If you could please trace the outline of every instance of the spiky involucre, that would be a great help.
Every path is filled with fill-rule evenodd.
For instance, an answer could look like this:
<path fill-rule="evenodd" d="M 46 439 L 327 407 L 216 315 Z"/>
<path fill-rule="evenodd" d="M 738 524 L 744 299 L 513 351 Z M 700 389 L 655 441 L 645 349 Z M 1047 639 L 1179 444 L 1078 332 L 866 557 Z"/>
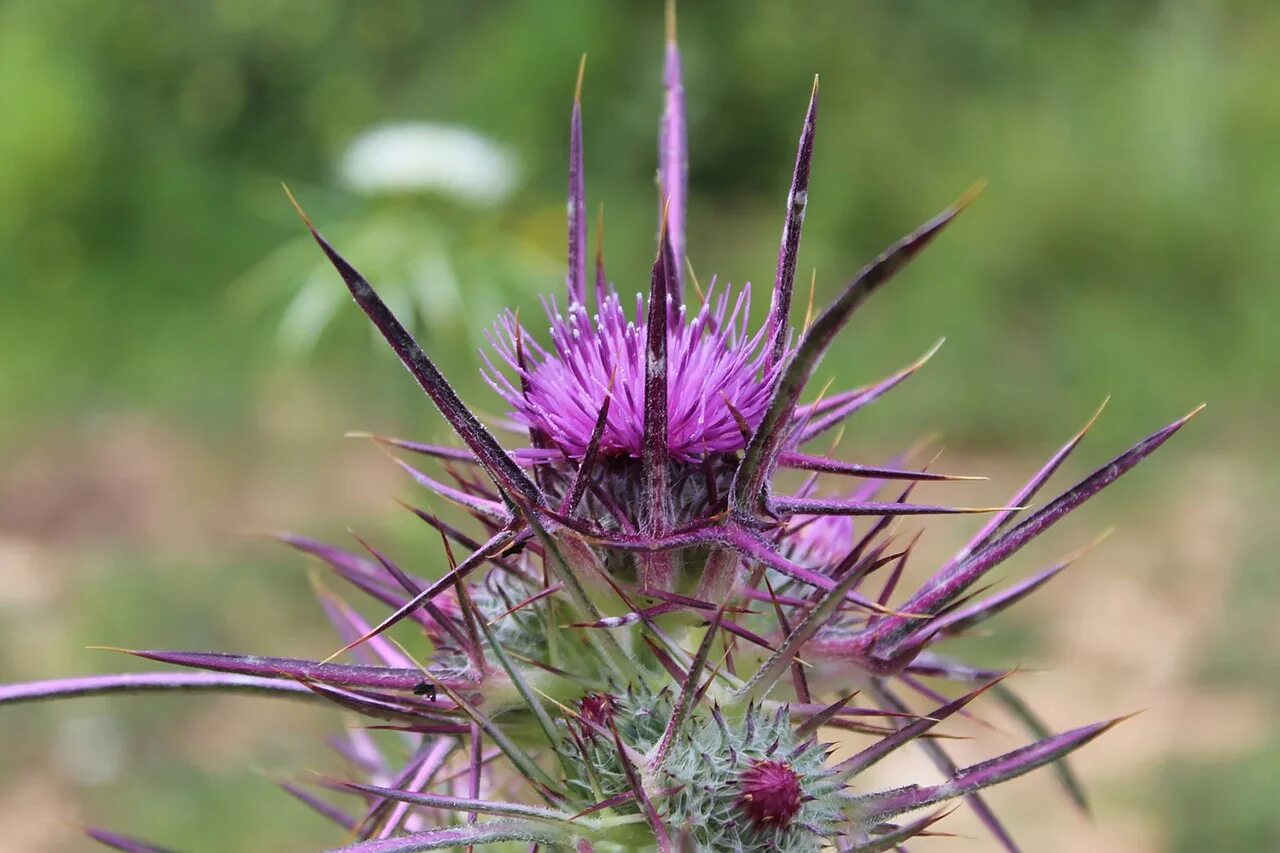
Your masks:
<path fill-rule="evenodd" d="M 1078 805 L 1084 794 L 1063 757 L 1115 724 L 1110 720 L 1055 734 L 991 671 L 946 656 L 939 645 L 1011 606 L 1066 569 L 1070 556 L 995 593 L 975 594 L 994 568 L 1160 447 L 1191 415 L 1155 432 L 1034 512 L 1023 510 L 1083 439 L 1082 429 L 1018 490 L 1007 507 L 980 508 L 914 503 L 916 483 L 966 479 L 911 466 L 909 454 L 877 464 L 852 462 L 804 449 L 918 371 L 930 354 L 879 382 L 801 402 L 820 360 L 856 309 L 940 233 L 970 201 L 970 193 L 871 261 L 796 335 L 790 312 L 819 111 L 816 80 L 803 120 L 767 319 L 754 332 L 748 325 L 747 290 L 714 285 L 694 304 L 685 283 L 687 151 L 684 93 L 672 13 L 669 19 L 659 151 L 659 243 L 648 287 L 628 316 L 597 252 L 589 288 L 580 75 L 571 115 L 566 308 L 549 297 L 550 335 L 541 341 L 509 313 L 498 320 L 485 373 L 528 443 L 507 450 L 473 414 L 360 273 L 303 218 L 352 294 L 462 441 L 462 448 L 379 437 L 379 446 L 440 462 L 443 477 L 394 457 L 414 481 L 475 519 L 465 530 L 420 507 L 408 508 L 444 538 L 449 568 L 417 575 L 367 543 L 349 551 L 296 536 L 282 537 L 392 612 L 374 626 L 321 583 L 316 595 L 345 646 L 323 661 L 206 652 L 136 651 L 131 654 L 205 672 L 135 673 L 0 686 L 0 704 L 133 690 L 236 691 L 327 702 L 399 731 L 409 754 L 384 752 L 366 730 L 350 729 L 335 745 L 366 781 L 324 780 L 322 789 L 353 794 L 349 811 L 299 784 L 283 783 L 284 790 L 352 835 L 351 853 L 392 853 L 517 840 L 557 848 L 745 850 L 887 850 L 928 829 L 940 813 L 921 811 L 963 796 L 1003 849 L 1017 849 L 979 791 L 1048 764 Z M 933 730 L 988 692 L 1037 739 L 1028 746 L 971 767 L 958 768 Z M 989 512 L 979 533 L 910 595 L 897 590 L 915 541 L 893 529 L 896 518 Z M 947 778 L 943 783 L 869 792 L 858 776 L 896 749 L 919 746 Z M 832 766 L 818 733 L 835 729 L 867 738 L 857 753 Z M 405 649 L 382 635 L 403 620 L 421 629 L 422 646 Z M 771 485 L 780 468 L 807 473 L 797 492 L 777 495 Z M 92 837 L 124 851 L 159 849 L 95 829 Z M 854 478 L 854 488 L 832 486 L 832 478 Z"/>

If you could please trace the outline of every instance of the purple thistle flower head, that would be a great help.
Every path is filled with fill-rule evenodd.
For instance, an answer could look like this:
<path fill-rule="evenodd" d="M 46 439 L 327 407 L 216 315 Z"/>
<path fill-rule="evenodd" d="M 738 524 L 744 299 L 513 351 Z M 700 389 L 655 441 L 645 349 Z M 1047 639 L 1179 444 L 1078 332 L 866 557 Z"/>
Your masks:
<path fill-rule="evenodd" d="M 634 313 L 629 317 L 618 294 L 609 287 L 594 316 L 580 303 L 570 303 L 564 315 L 553 301 L 548 305 L 550 350 L 541 348 L 510 312 L 500 319 L 492 342 L 515 381 L 491 366 L 485 377 L 513 409 L 512 419 L 547 439 L 549 446 L 517 452 L 535 464 L 583 459 L 591 445 L 594 427 L 607 398 L 611 398 L 598 450 L 603 457 L 640 460 L 644 453 L 645 345 L 648 335 L 647 308 L 643 294 L 636 294 Z M 692 313 L 667 294 L 667 449 L 671 462 L 693 464 L 714 455 L 741 452 L 764 413 L 779 366 L 767 367 L 763 327 L 752 334 L 748 331 L 749 287 L 735 295 L 727 289 L 717 294 L 713 290 Z"/>

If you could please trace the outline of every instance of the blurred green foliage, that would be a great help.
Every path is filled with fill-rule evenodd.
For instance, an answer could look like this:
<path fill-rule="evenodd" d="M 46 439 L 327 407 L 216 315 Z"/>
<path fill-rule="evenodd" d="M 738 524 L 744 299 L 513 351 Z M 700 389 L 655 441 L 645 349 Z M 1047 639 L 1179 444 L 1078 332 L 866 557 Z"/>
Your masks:
<path fill-rule="evenodd" d="M 858 379 L 907 360 L 942 334 L 950 337 L 922 394 L 903 394 L 906 412 L 946 412 L 951 437 L 971 443 L 1039 442 L 1060 435 L 1107 392 L 1120 399 L 1108 426 L 1127 436 L 1206 397 L 1245 424 L 1277 367 L 1273 330 L 1280 308 L 1271 272 L 1280 266 L 1279 102 L 1271 74 L 1280 21 L 1271 1 L 1200 2 L 746 3 L 690 2 L 680 15 L 691 116 L 691 258 L 700 275 L 768 283 L 797 130 L 812 73 L 822 73 L 822 115 L 802 268 L 817 267 L 820 300 L 864 260 L 984 176 L 991 186 L 963 223 L 849 331 L 831 362 L 859 366 Z M 63 0 L 0 6 L 0 276 L 0 407 L 39 419 L 104 404 L 161 404 L 195 421 L 225 423 L 271 353 L 269 318 L 234 310 L 228 284 L 299 230 L 277 186 L 289 180 L 320 223 L 359 216 L 362 201 L 334 189 L 332 161 L 359 130 L 388 119 L 431 119 L 472 125 L 517 149 L 531 177 L 502 214 L 472 214 L 493 246 L 526 245 L 548 259 L 561 254 L 566 118 L 578 52 L 590 54 L 585 96 L 589 201 L 607 206 L 610 270 L 622 289 L 642 286 L 652 251 L 654 142 L 662 18 L 654 4 L 338 2 L 322 0 L 224 0 L 190 3 Z M 559 280 L 554 265 L 532 263 L 525 281 L 478 302 L 537 308 L 534 294 Z M 446 336 L 435 348 L 465 390 L 476 388 L 471 338 Z M 406 391 L 395 371 L 369 371 L 391 396 Z M 323 362 L 336 373 L 351 369 L 350 357 Z"/>

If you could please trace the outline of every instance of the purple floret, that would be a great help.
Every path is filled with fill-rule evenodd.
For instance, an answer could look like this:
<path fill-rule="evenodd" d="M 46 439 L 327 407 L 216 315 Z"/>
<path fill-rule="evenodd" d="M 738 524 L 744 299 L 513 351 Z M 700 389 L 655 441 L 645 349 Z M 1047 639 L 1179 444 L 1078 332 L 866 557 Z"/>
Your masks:
<path fill-rule="evenodd" d="M 549 448 L 517 451 L 525 459 L 541 461 L 562 455 L 578 460 L 586 454 L 597 417 L 612 384 L 612 400 L 600 446 L 602 454 L 641 458 L 644 445 L 644 343 L 647 332 L 647 307 L 643 295 L 637 293 L 634 316 L 629 317 L 616 292 L 609 290 L 597 314 L 590 316 L 584 305 L 574 303 L 562 314 L 555 302 L 548 303 L 551 349 L 544 349 L 522 329 L 513 313 L 503 315 L 489 339 L 516 381 L 490 363 L 485 378 L 513 408 L 512 419 L 551 440 Z M 694 463 L 709 453 L 737 452 L 748 443 L 742 424 L 753 430 L 762 418 L 778 368 L 765 370 L 764 330 L 748 331 L 750 285 L 733 294 L 729 288 L 710 294 L 690 319 L 687 305 L 672 306 L 668 328 L 668 449 L 672 459 Z"/>

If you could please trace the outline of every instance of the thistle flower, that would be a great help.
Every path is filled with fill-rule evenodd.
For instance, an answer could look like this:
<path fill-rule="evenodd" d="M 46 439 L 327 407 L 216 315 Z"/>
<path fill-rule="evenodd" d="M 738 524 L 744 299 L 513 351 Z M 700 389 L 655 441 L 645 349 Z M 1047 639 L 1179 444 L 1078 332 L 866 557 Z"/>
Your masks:
<path fill-rule="evenodd" d="M 0 703 L 143 690 L 233 690 L 329 702 L 401 732 L 410 758 L 385 755 L 365 730 L 353 729 L 334 745 L 365 781 L 320 780 L 320 789 L 352 796 L 353 812 L 299 784 L 283 783 L 286 791 L 354 835 L 350 853 L 422 850 L 516 840 L 556 849 L 888 850 L 924 832 L 943 815 L 931 807 L 964 798 L 1005 850 L 1017 846 L 982 798 L 980 790 L 1050 764 L 1078 805 L 1085 801 L 1064 757 L 1119 722 L 1113 719 L 1053 734 L 1002 681 L 1006 673 L 971 667 L 939 650 L 944 641 L 1016 603 L 1065 569 L 1071 557 L 994 593 L 978 593 L 992 569 L 1140 462 L 1182 427 L 1189 415 L 1150 435 L 1036 511 L 1024 510 L 1088 431 L 1077 432 L 1003 507 L 987 509 L 913 503 L 909 496 L 918 482 L 963 479 L 908 466 L 907 458 L 867 465 L 810 453 L 803 448 L 912 375 L 926 358 L 868 386 L 801 402 L 819 361 L 856 309 L 942 231 L 973 198 L 968 195 L 889 248 L 855 275 L 827 308 L 795 335 L 790 311 L 818 114 L 816 79 L 802 127 L 767 320 L 749 329 L 746 291 L 713 284 L 695 304 L 684 283 L 687 148 L 680 63 L 671 17 L 666 48 L 665 103 L 659 137 L 660 229 L 649 285 L 628 316 L 598 254 L 589 298 L 580 98 L 575 95 L 570 124 L 567 294 L 545 301 L 552 329 L 541 342 L 510 313 L 497 320 L 486 374 L 526 443 L 505 449 L 463 402 L 365 278 L 301 215 L 357 302 L 457 434 L 462 448 L 379 438 L 382 447 L 437 460 L 449 482 L 393 456 L 417 483 L 475 518 L 466 531 L 417 506 L 409 509 L 444 538 L 449 570 L 428 581 L 361 540 L 362 554 L 290 535 L 283 538 L 392 611 L 374 627 L 324 586 L 319 601 L 346 646 L 323 661 L 202 652 L 132 651 L 137 656 L 205 672 L 123 674 L 0 687 Z M 1022 749 L 961 769 L 933 731 L 989 691 L 1036 739 Z M 897 591 L 912 549 L 891 526 L 901 516 L 990 513 L 977 535 L 909 595 Z M 908 744 L 923 749 L 947 780 L 869 792 L 858 774 Z M 819 735 L 835 729 L 865 738 L 860 751 L 835 764 Z M 423 647 L 409 651 L 382 636 L 406 619 L 421 628 Z M 798 491 L 779 494 L 772 483 L 779 468 L 809 472 Z M 120 850 L 155 849 L 96 829 L 93 837 Z M 831 478 L 856 478 L 857 487 L 831 486 Z"/>

